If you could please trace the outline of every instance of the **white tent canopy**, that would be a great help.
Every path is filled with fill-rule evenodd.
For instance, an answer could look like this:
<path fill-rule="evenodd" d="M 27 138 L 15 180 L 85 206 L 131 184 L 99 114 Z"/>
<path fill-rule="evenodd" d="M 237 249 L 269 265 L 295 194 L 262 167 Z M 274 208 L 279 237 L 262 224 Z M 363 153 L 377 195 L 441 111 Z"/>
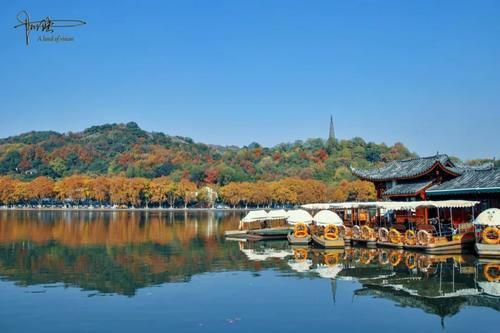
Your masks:
<path fill-rule="evenodd" d="M 264 210 L 256 210 L 254 211 L 250 211 L 241 221 L 246 223 L 258 221 L 265 221 L 268 217 L 268 213 Z"/>
<path fill-rule="evenodd" d="M 419 207 L 420 208 L 426 207 L 435 208 L 468 208 L 473 207 L 479 203 L 478 201 L 456 200 L 445 200 L 441 201 L 418 201 L 414 202 L 416 206 L 415 208 Z"/>
<path fill-rule="evenodd" d="M 268 220 L 283 220 L 287 218 L 288 216 L 287 212 L 285 210 L 281 209 L 277 210 L 272 210 L 268 212 L 267 217 Z"/>
<path fill-rule="evenodd" d="M 292 210 L 288 212 L 288 217 L 287 222 L 290 224 L 304 223 L 309 224 L 313 221 L 313 217 L 307 211 L 300 209 L 298 210 Z"/>
<path fill-rule="evenodd" d="M 342 219 L 335 213 L 329 210 L 321 210 L 314 216 L 313 220 L 316 224 L 321 225 L 329 225 L 331 224 L 336 225 L 342 225 L 343 223 Z"/>
<path fill-rule="evenodd" d="M 387 201 L 361 202 L 324 203 L 308 204 L 302 206 L 303 208 L 312 210 L 323 209 L 341 209 L 376 208 L 394 210 L 409 210 L 426 207 L 433 208 L 466 208 L 473 207 L 480 203 L 476 201 L 458 200 L 445 200 L 441 201 L 411 201 L 407 202 Z"/>
<path fill-rule="evenodd" d="M 480 214 L 478 216 L 473 223 L 477 225 L 498 226 L 500 226 L 500 209 L 496 208 L 491 208 L 484 211 Z"/>

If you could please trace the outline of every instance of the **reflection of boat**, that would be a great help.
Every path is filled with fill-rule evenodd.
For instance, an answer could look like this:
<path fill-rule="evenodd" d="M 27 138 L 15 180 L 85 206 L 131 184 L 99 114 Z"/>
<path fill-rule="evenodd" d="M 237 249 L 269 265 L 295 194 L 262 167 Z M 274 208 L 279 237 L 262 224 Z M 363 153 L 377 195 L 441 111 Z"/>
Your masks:
<path fill-rule="evenodd" d="M 320 253 L 321 260 L 312 271 L 318 274 L 321 278 L 335 279 L 342 270 L 343 266 L 342 260 L 343 260 L 344 251 L 339 249 L 334 250 L 327 250 Z"/>
<path fill-rule="evenodd" d="M 283 259 L 289 256 L 293 255 L 293 250 L 286 248 L 279 248 L 267 246 L 259 246 L 252 248 L 245 248 L 244 243 L 240 243 L 240 251 L 244 253 L 250 261 L 264 261 L 272 258 Z"/>
<path fill-rule="evenodd" d="M 312 260 L 308 258 L 308 248 L 305 248 L 297 247 L 293 249 L 293 259 L 288 260 L 287 265 L 293 270 L 300 273 L 306 272 L 310 270 L 312 265 Z"/>
<path fill-rule="evenodd" d="M 314 216 L 313 220 L 317 227 L 315 231 L 312 235 L 312 239 L 314 243 L 324 248 L 343 248 L 345 245 L 344 239 L 341 230 L 343 223 L 340 217 L 335 213 L 331 211 L 327 210 L 322 210 Z"/>
<path fill-rule="evenodd" d="M 414 257 L 418 262 L 414 270 L 401 269 L 409 264 L 395 267 L 392 275 L 376 277 L 374 271 L 369 279 L 361 275 L 344 269 L 342 273 L 346 273 L 352 276 L 357 275 L 363 287 L 355 291 L 355 295 L 384 298 L 406 307 L 420 308 L 426 312 L 439 315 L 444 321 L 444 317 L 456 315 L 464 305 L 488 307 L 500 311 L 500 284 L 486 281 L 476 282 L 478 278 L 482 280 L 482 275 L 475 272 L 474 257 L 442 255 L 437 256 L 420 253 L 402 252 L 404 258 Z M 414 265 L 410 263 L 410 268 Z"/>
<path fill-rule="evenodd" d="M 483 257 L 500 258 L 500 209 L 494 208 L 483 211 L 474 222 L 474 224 L 478 229 L 476 233 L 476 240 L 475 249 L 479 256 Z"/>
<path fill-rule="evenodd" d="M 287 234 L 287 238 L 290 244 L 295 245 L 308 245 L 311 241 L 311 237 L 308 225 L 312 222 L 312 217 L 307 211 L 299 209 L 297 210 L 289 211 L 288 218 L 287 220 L 288 224 L 293 225 L 293 230 Z"/>

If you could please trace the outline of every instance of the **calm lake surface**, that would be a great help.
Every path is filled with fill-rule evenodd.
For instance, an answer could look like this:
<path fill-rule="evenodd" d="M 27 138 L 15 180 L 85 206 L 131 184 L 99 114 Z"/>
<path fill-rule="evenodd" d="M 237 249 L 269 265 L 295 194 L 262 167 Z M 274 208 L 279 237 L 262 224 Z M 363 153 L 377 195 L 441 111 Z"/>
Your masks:
<path fill-rule="evenodd" d="M 350 332 L 496 332 L 500 324 L 500 283 L 487 281 L 498 279 L 498 271 L 485 272 L 485 265 L 472 256 L 430 256 L 394 250 L 354 248 L 343 251 L 327 251 L 311 248 L 291 248 L 286 241 L 247 243 L 225 240 L 223 234 L 225 230 L 236 228 L 242 212 L 98 212 L 0 211 L 0 332 L 250 332 L 303 332 L 307 331 Z"/>

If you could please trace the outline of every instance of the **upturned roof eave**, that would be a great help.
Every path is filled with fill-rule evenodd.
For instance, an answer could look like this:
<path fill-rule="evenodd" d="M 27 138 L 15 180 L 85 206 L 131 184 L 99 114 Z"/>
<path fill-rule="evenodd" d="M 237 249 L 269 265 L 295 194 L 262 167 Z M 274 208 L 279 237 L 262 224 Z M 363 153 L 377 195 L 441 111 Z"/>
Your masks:
<path fill-rule="evenodd" d="M 440 166 L 442 170 L 455 177 L 460 176 L 460 174 L 452 171 L 445 166 L 439 161 L 437 161 L 428 168 L 420 172 L 413 175 L 402 176 L 388 177 L 380 177 L 382 178 L 375 177 L 371 177 L 365 174 L 361 170 L 357 170 L 351 167 L 351 172 L 356 176 L 363 180 L 366 180 L 375 182 L 379 182 L 395 180 L 405 180 L 417 178 L 427 175 L 437 167 Z"/>

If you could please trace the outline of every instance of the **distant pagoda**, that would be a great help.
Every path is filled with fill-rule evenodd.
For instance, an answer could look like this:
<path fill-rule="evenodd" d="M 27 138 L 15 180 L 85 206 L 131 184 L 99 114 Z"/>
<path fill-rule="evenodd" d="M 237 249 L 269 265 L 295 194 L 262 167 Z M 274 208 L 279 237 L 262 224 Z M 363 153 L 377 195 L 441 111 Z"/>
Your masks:
<path fill-rule="evenodd" d="M 328 140 L 330 140 L 334 141 L 335 139 L 335 134 L 333 120 L 332 114 L 330 117 L 330 122 L 329 133 Z"/>

